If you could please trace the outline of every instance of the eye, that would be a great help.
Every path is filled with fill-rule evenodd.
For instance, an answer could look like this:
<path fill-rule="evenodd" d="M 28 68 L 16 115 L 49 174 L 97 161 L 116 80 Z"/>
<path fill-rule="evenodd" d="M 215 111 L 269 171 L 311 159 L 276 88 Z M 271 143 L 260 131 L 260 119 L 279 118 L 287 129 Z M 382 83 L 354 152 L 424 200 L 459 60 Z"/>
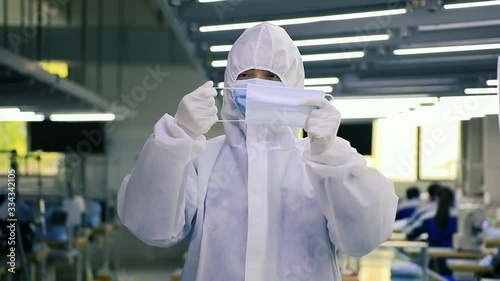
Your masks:
<path fill-rule="evenodd" d="M 249 78 L 249 74 L 244 72 L 244 73 L 239 74 L 237 78 L 238 79 L 244 79 Z"/>
<path fill-rule="evenodd" d="M 281 81 L 278 75 L 277 75 L 273 73 L 269 72 L 267 76 L 267 78 L 268 80 L 272 80 Z"/>

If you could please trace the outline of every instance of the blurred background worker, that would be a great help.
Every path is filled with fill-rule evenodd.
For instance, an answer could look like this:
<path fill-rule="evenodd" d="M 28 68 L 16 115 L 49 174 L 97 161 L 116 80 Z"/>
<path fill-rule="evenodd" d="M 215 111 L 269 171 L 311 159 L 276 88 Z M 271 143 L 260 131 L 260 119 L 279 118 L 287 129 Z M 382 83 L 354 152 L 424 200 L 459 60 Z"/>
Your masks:
<path fill-rule="evenodd" d="M 429 211 L 430 211 L 434 210 L 437 206 L 436 201 L 436 195 L 438 191 L 441 186 L 439 183 L 435 182 L 429 185 L 427 189 L 427 194 L 428 196 L 427 201 L 421 203 L 419 207 L 416 208 L 413 213 L 408 219 L 406 224 L 406 227 L 412 227 L 422 215 Z"/>
<path fill-rule="evenodd" d="M 413 214 L 421 204 L 420 197 L 420 192 L 419 188 L 415 186 L 412 186 L 406 189 L 406 200 L 400 203 L 396 214 L 396 220 L 406 219 L 412 216 Z"/>
<path fill-rule="evenodd" d="M 415 223 L 414 223 L 406 229 L 405 233 L 408 239 L 415 239 L 425 232 L 428 236 L 428 242 L 430 247 L 453 247 L 453 235 L 457 232 L 458 224 L 458 212 L 454 205 L 455 203 L 454 192 L 448 187 L 440 187 L 435 195 L 436 207 L 429 209 L 419 216 Z M 446 266 L 445 259 L 439 259 L 435 260 L 431 260 L 431 268 L 444 275 L 450 275 L 451 271 Z"/>

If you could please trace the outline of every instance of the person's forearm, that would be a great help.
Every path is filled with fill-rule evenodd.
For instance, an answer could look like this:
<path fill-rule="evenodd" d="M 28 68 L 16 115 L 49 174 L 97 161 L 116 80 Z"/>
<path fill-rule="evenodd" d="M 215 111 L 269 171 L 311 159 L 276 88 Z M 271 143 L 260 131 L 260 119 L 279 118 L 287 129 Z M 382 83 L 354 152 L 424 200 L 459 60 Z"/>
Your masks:
<path fill-rule="evenodd" d="M 190 223 L 196 211 L 196 173 L 193 161 L 204 149 L 205 141 L 194 141 L 181 130 L 173 121 L 172 117 L 165 115 L 155 126 L 155 131 L 148 140 L 142 150 L 131 174 L 124 179 L 118 198 L 118 212 L 123 224 L 135 235 L 147 243 L 156 246 L 167 246 L 180 240 L 186 235 L 190 227 Z"/>
<path fill-rule="evenodd" d="M 360 256 L 368 253 L 391 236 L 397 205 L 397 199 L 392 182 L 386 178 L 373 168 L 367 167 L 365 159 L 353 149 L 344 140 L 337 138 L 335 144 L 326 152 L 322 155 L 311 155 L 310 151 L 304 152 L 304 158 L 311 183 L 314 187 L 322 208 L 326 214 L 331 241 L 341 250 L 350 256 Z"/>

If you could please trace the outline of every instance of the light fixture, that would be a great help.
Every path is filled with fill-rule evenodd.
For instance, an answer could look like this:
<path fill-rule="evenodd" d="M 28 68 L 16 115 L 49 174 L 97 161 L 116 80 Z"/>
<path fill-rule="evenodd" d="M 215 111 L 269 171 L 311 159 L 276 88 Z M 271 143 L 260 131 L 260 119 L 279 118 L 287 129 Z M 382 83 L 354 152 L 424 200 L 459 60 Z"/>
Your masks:
<path fill-rule="evenodd" d="M 429 104 L 431 103 L 436 104 L 439 100 L 435 97 L 426 97 L 394 98 L 384 98 L 368 97 L 355 99 L 351 98 L 337 97 L 333 102 L 336 107 L 342 114 L 342 119 L 349 119 L 382 118 L 393 116 L 395 116 L 403 112 L 407 112 L 411 108 L 416 108 L 423 104 Z"/>
<path fill-rule="evenodd" d="M 464 91 L 464 93 L 469 95 L 482 94 L 496 94 L 498 90 L 497 88 L 466 88 Z"/>
<path fill-rule="evenodd" d="M 329 86 L 313 86 L 311 87 L 305 87 L 305 89 L 312 90 L 318 90 L 322 91 L 326 93 L 331 93 L 333 91 L 333 87 Z"/>
<path fill-rule="evenodd" d="M 65 62 L 59 62 L 51 61 L 49 62 L 39 62 L 40 66 L 46 71 L 52 74 L 57 75 L 62 78 L 67 78 L 69 73 L 68 68 L 68 64 Z"/>
<path fill-rule="evenodd" d="M 499 49 L 500 49 L 500 43 L 493 44 L 486 44 L 470 45 L 454 46 L 432 47 L 417 48 L 397 49 L 393 51 L 394 55 L 411 55 L 422 54 L 443 53 L 454 52 L 475 51 Z"/>
<path fill-rule="evenodd" d="M 212 63 L 211 63 L 213 67 L 226 67 L 227 65 L 227 60 L 214 60 L 216 61 L 212 61 Z"/>
<path fill-rule="evenodd" d="M 28 112 L 22 112 L 12 113 L 0 112 L 0 121 L 15 121 L 34 122 L 39 122 L 44 120 L 45 118 L 43 114 L 35 114 L 34 112 L 30 111 Z"/>
<path fill-rule="evenodd" d="M 315 61 L 336 60 L 347 59 L 356 58 L 360 58 L 364 56 L 364 52 L 360 51 L 353 51 L 355 52 L 334 53 L 319 54 L 309 55 L 303 55 L 301 59 L 305 62 Z"/>
<path fill-rule="evenodd" d="M 273 20 L 269 21 L 270 23 L 281 26 L 312 23 L 326 21 L 337 21 L 355 19 L 375 17 L 398 15 L 407 13 L 405 9 L 393 9 L 391 10 L 384 10 L 367 12 L 353 13 L 348 14 L 332 15 L 312 17 L 298 18 L 278 20 Z M 246 29 L 255 25 L 259 24 L 261 22 L 246 22 L 244 23 L 227 24 L 221 25 L 201 26 L 199 29 L 200 32 L 209 32 L 222 31 L 233 30 Z"/>
<path fill-rule="evenodd" d="M 487 80 L 486 84 L 488 85 L 486 86 L 497 86 L 498 88 L 499 82 L 498 80 L 497 80 Z"/>
<path fill-rule="evenodd" d="M 319 54 L 307 55 L 302 55 L 302 58 L 303 62 L 319 61 L 332 60 L 351 59 L 352 58 L 360 58 L 364 56 L 364 52 L 362 51 L 354 51 L 354 52 L 332 53 Z M 213 67 L 226 67 L 227 65 L 227 60 L 216 60 L 211 63 Z"/>
<path fill-rule="evenodd" d="M 294 41 L 295 45 L 298 47 L 310 46 L 331 45 L 353 43 L 368 42 L 390 40 L 390 36 L 387 34 L 383 34 L 381 35 L 376 35 L 354 36 L 350 37 L 330 38 L 318 39 L 300 40 Z"/>
<path fill-rule="evenodd" d="M 451 23 L 432 25 L 422 25 L 417 27 L 418 31 L 432 31 L 449 30 L 456 29 L 473 28 L 484 27 L 495 26 L 500 25 L 500 20 L 487 20 L 483 21 L 479 21 L 463 22 Z"/>
<path fill-rule="evenodd" d="M 382 34 L 380 35 L 371 35 L 357 36 L 334 38 L 313 39 L 305 40 L 298 40 L 294 41 L 295 45 L 298 47 L 328 45 L 344 44 L 351 43 L 355 43 L 368 42 L 389 40 L 390 36 L 387 34 Z M 232 45 L 215 45 L 210 47 L 210 52 L 227 52 L 231 50 Z"/>
<path fill-rule="evenodd" d="M 91 121 L 111 121 L 115 120 L 115 115 L 111 113 L 70 113 L 68 114 L 51 114 L 50 116 L 50 120 L 53 121 L 68 122 Z"/>
<path fill-rule="evenodd" d="M 306 78 L 305 81 L 305 86 L 320 85 L 326 85 L 337 84 L 339 83 L 339 79 L 336 77 L 333 77 L 329 78 Z"/>
<path fill-rule="evenodd" d="M 498 0 L 494 0 L 496 1 L 481 1 L 462 3 L 452 4 L 448 4 L 444 5 L 444 8 L 448 10 L 455 9 L 467 8 L 482 7 L 489 6 L 500 5 L 500 1 Z"/>
<path fill-rule="evenodd" d="M 20 109 L 18 108 L 0 108 L 0 115 L 13 114 L 15 114 L 20 113 Z"/>
<path fill-rule="evenodd" d="M 206 3 L 221 2 L 226 0 L 198 0 L 199 3 Z"/>

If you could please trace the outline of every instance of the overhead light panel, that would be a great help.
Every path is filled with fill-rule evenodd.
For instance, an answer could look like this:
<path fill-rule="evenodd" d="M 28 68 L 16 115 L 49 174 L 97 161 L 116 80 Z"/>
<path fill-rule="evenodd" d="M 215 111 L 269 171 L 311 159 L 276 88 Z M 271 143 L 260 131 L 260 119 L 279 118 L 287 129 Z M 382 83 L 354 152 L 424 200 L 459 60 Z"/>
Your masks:
<path fill-rule="evenodd" d="M 50 120 L 52 121 L 69 122 L 81 122 L 88 121 L 86 122 L 95 121 L 111 121 L 115 120 L 115 115 L 111 113 L 71 113 L 67 114 L 51 114 L 50 116 Z"/>
<path fill-rule="evenodd" d="M 354 43 L 371 42 L 389 40 L 390 36 L 387 34 L 383 34 L 379 35 L 375 35 L 355 36 L 350 37 L 330 38 L 317 39 L 301 40 L 295 40 L 294 42 L 297 47 L 313 46 L 328 45 L 332 45 Z M 210 52 L 227 52 L 231 50 L 232 45 L 215 45 L 210 47 Z"/>
<path fill-rule="evenodd" d="M 318 22 L 329 21 L 336 21 L 356 19 L 364 18 L 377 17 L 397 15 L 406 13 L 406 9 L 392 9 L 390 10 L 384 10 L 367 12 L 353 13 L 348 14 L 332 15 L 312 17 L 298 18 L 278 20 L 274 20 L 268 21 L 271 23 L 280 26 L 314 23 Z M 245 23 L 240 23 L 219 25 L 201 26 L 199 29 L 200 32 L 209 32 L 222 31 L 233 30 L 246 29 L 262 22 L 247 22 Z"/>
<path fill-rule="evenodd" d="M 488 85 L 486 86 L 497 86 L 498 88 L 499 82 L 498 80 L 497 80 L 487 80 L 486 84 Z"/>
<path fill-rule="evenodd" d="M 212 63 L 211 63 L 213 67 L 226 67 L 227 65 L 227 60 L 214 60 L 216 61 L 212 61 Z"/>
<path fill-rule="evenodd" d="M 226 0 L 198 0 L 199 3 L 206 3 L 221 2 Z"/>
<path fill-rule="evenodd" d="M 475 28 L 484 27 L 495 26 L 500 25 L 500 20 L 487 20 L 483 21 L 479 21 L 463 22 L 451 23 L 432 25 L 422 25 L 418 26 L 418 31 L 431 31 L 450 30 L 454 29 Z"/>
<path fill-rule="evenodd" d="M 356 51 L 354 52 L 334 53 L 319 54 L 309 55 L 302 55 L 302 60 L 305 62 L 316 61 L 337 60 L 356 58 L 360 58 L 364 56 L 364 52 L 360 51 Z"/>
<path fill-rule="evenodd" d="M 500 49 L 500 43 L 496 43 L 494 44 L 486 44 L 470 45 L 454 46 L 432 47 L 417 48 L 397 49 L 393 51 L 394 55 L 412 55 L 425 54 L 442 53 L 455 52 L 476 51 L 489 50 Z"/>
<path fill-rule="evenodd" d="M 34 114 L 36 113 L 31 111 L 27 112 L 15 112 L 15 110 L 11 111 L 0 111 L 0 121 L 14 121 L 35 122 L 39 122 L 44 120 L 45 118 L 43 114 Z"/>
<path fill-rule="evenodd" d="M 452 4 L 448 4 L 444 5 L 444 8 L 448 10 L 455 9 L 469 8 L 482 7 L 489 6 L 500 5 L 500 1 L 498 0 L 494 0 L 496 1 L 481 1 L 462 3 Z"/>
<path fill-rule="evenodd" d="M 313 86 L 311 87 L 305 87 L 305 89 L 314 90 L 318 90 L 322 91 L 326 93 L 331 93 L 333 91 L 333 87 L 329 86 Z"/>
<path fill-rule="evenodd" d="M 312 46 L 327 45 L 332 45 L 352 43 L 360 43 L 365 42 L 382 41 L 389 40 L 390 36 L 387 34 L 380 35 L 376 35 L 354 36 L 350 37 L 330 38 L 319 39 L 299 40 L 293 41 L 297 47 Z"/>
<path fill-rule="evenodd" d="M 305 81 L 305 86 L 320 85 L 326 85 L 337 84 L 339 83 L 339 79 L 336 77 L 333 77 L 329 78 L 306 78 Z"/>
<path fill-rule="evenodd" d="M 353 51 L 355 52 L 333 53 L 318 54 L 310 55 L 302 55 L 302 58 L 303 62 L 319 61 L 334 60 L 350 59 L 355 58 L 360 58 L 364 56 L 364 52 L 362 51 Z M 213 67 L 226 67 L 227 65 L 227 60 L 216 60 L 211 63 Z"/>
<path fill-rule="evenodd" d="M 464 91 L 464 93 L 469 95 L 480 94 L 497 94 L 498 89 L 496 88 L 466 88 Z"/>
<path fill-rule="evenodd" d="M 13 114 L 15 114 L 20 113 L 20 109 L 18 108 L 0 108 L 0 115 Z"/>

